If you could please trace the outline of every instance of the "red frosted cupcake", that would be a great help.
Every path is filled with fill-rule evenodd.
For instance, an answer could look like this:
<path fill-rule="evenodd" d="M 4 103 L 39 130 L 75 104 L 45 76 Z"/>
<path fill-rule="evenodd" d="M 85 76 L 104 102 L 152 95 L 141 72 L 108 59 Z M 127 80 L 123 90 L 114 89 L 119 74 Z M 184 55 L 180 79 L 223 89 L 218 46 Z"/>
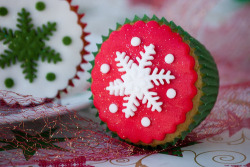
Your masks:
<path fill-rule="evenodd" d="M 95 54 L 95 60 L 93 64 L 91 89 L 93 93 L 94 104 L 98 111 L 100 119 L 107 124 L 108 128 L 122 139 L 135 144 L 155 146 L 170 143 L 175 143 L 178 139 L 183 138 L 206 117 L 212 108 L 216 100 L 218 91 L 218 74 L 216 66 L 212 57 L 205 47 L 172 22 L 168 22 L 163 18 L 160 20 L 155 16 L 151 19 L 146 16 L 141 19 L 137 17 L 132 21 L 127 19 L 123 25 L 117 25 L 117 30 L 110 32 L 109 37 L 103 37 L 103 43 L 98 45 L 99 49 Z"/>

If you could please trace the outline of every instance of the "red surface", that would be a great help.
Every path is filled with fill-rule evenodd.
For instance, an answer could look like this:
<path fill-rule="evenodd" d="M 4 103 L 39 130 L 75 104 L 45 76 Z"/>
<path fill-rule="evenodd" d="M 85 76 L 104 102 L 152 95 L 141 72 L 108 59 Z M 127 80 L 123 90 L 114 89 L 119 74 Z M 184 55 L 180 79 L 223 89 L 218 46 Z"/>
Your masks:
<path fill-rule="evenodd" d="M 177 33 L 173 33 L 169 27 L 165 25 L 160 26 L 157 22 L 153 21 L 146 23 L 139 21 L 132 25 L 127 24 L 122 27 L 120 31 L 113 31 L 108 39 L 102 44 L 100 53 L 96 56 L 95 63 L 92 73 L 92 77 L 93 81 L 91 89 L 94 97 L 94 104 L 99 111 L 99 115 L 102 121 L 106 122 L 110 130 L 116 132 L 123 139 L 129 138 L 134 143 L 141 141 L 145 143 L 151 143 L 153 139 L 162 140 L 165 138 L 166 134 L 175 132 L 177 125 L 184 122 L 186 113 L 192 109 L 192 99 L 196 94 L 197 90 L 194 84 L 197 79 L 197 75 L 193 68 L 194 68 L 194 58 L 189 55 L 190 47 L 183 42 L 181 37 Z M 143 48 L 144 44 L 147 46 L 151 44 L 155 46 L 156 55 L 154 55 L 154 61 L 152 59 L 151 74 L 154 68 L 170 70 L 171 74 L 175 76 L 175 80 L 170 80 L 170 84 L 164 83 L 164 85 L 156 86 L 149 90 L 156 92 L 160 98 L 159 101 L 163 102 L 162 108 L 162 112 L 152 111 L 146 107 L 146 104 L 142 104 L 139 99 L 140 105 L 137 109 L 134 116 L 129 118 L 125 118 L 125 114 L 122 112 L 124 100 L 122 96 L 109 95 L 109 91 L 105 89 L 110 84 L 108 83 L 120 78 L 124 73 L 119 72 L 115 62 L 116 51 L 125 52 L 137 64 L 136 57 L 141 57 L 139 53 L 141 51 L 146 52 Z M 170 53 L 173 54 L 175 58 L 174 62 L 170 65 L 164 62 L 165 55 Z M 111 70 L 106 74 L 101 74 L 100 69 L 101 65 L 105 63 L 110 64 Z M 135 36 L 140 38 L 142 42 L 140 46 L 136 47 L 131 46 L 130 41 Z M 176 97 L 172 99 L 167 98 L 166 93 L 169 88 L 175 89 L 177 93 Z M 148 128 L 141 125 L 141 119 L 146 116 L 151 120 L 151 124 Z M 108 108 L 111 103 L 118 105 L 118 112 L 114 114 L 110 112 Z"/>

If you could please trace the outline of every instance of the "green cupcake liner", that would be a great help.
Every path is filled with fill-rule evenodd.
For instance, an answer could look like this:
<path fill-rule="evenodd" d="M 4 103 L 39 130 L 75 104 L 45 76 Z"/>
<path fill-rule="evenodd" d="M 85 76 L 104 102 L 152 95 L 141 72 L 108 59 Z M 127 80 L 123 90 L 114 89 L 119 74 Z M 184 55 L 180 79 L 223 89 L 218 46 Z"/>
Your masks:
<path fill-rule="evenodd" d="M 143 15 L 145 16 L 141 18 L 136 15 L 132 21 L 126 18 L 124 24 L 116 23 L 116 30 L 109 29 L 109 33 L 108 36 L 102 36 L 102 43 L 107 40 L 112 32 L 115 31 L 125 24 L 132 24 L 138 21 L 142 21 L 146 22 L 151 21 L 155 21 L 162 25 L 164 24 L 170 27 L 173 32 L 179 33 L 182 37 L 184 42 L 190 46 L 190 48 L 194 49 L 194 52 L 198 59 L 199 64 L 200 68 L 200 72 L 202 77 L 202 95 L 200 99 L 200 104 L 198 108 L 198 112 L 193 118 L 194 122 L 189 125 L 188 130 L 181 132 L 181 136 L 177 137 L 171 142 L 153 147 L 149 145 L 148 146 L 144 145 L 138 145 L 131 143 L 130 144 L 141 147 L 148 150 L 165 149 L 169 146 L 173 146 L 180 140 L 184 140 L 185 137 L 196 127 L 205 119 L 212 109 L 216 101 L 218 93 L 219 87 L 219 77 L 217 67 L 215 63 L 213 58 L 208 50 L 198 41 L 180 27 L 176 25 L 173 21 L 168 22 L 164 17 L 160 19 L 154 15 L 151 19 L 147 15 Z M 101 44 L 97 44 L 98 49 L 96 52 L 92 52 L 95 58 L 101 48 Z M 90 61 L 92 68 L 87 72 L 91 73 L 93 68 L 95 64 L 95 60 Z M 117 137 L 122 141 L 126 141 L 118 137 L 117 133 L 112 132 L 112 137 Z M 93 94 L 89 99 L 93 100 Z M 105 124 L 105 122 L 101 121 L 101 125 Z M 91 77 L 88 81 L 92 83 Z M 106 131 L 110 132 L 107 126 Z M 99 113 L 97 112 L 96 116 L 98 117 Z M 94 104 L 92 108 L 95 108 Z"/>

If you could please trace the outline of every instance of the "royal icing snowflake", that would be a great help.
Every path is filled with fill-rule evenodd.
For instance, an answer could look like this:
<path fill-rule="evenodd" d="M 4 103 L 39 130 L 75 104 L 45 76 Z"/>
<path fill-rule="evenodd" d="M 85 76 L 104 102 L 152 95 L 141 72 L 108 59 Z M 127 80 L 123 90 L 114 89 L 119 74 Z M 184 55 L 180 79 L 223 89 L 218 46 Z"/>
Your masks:
<path fill-rule="evenodd" d="M 155 87 L 160 85 L 160 84 L 164 85 L 165 83 L 170 84 L 171 80 L 175 79 L 175 75 L 171 75 L 171 71 L 163 69 L 160 70 L 157 68 L 152 69 L 152 75 L 150 66 L 152 65 L 152 61 L 154 58 L 155 53 L 156 55 L 155 47 L 152 43 L 148 46 L 143 45 L 145 52 L 140 52 L 141 58 L 136 57 L 138 64 L 137 64 L 124 52 L 121 53 L 117 51 L 115 61 L 119 72 L 125 72 L 121 77 L 116 79 L 112 82 L 110 82 L 106 89 L 110 95 L 120 96 L 124 96 L 123 101 L 124 101 L 123 105 L 125 108 L 121 111 L 125 113 L 125 118 L 134 117 L 137 108 L 140 104 L 138 100 L 141 100 L 143 104 L 147 105 L 147 108 L 151 108 L 151 111 L 157 111 L 161 113 L 162 109 L 161 105 L 164 104 L 160 101 L 160 97 L 156 94 L 158 93 L 149 90 Z M 141 41 L 138 37 L 134 37 L 131 41 L 131 45 L 135 47 L 140 45 Z M 146 120 L 145 127 L 149 126 L 150 122 Z M 173 99 L 173 92 L 171 96 Z"/>

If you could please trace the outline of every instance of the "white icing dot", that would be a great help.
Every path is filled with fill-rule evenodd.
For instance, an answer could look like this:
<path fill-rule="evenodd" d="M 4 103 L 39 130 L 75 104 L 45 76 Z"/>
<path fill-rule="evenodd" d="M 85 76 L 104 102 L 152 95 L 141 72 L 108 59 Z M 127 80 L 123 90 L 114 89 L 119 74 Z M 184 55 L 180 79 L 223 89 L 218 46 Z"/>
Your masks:
<path fill-rule="evenodd" d="M 112 113 L 116 113 L 118 110 L 118 108 L 116 104 L 111 104 L 109 107 L 109 111 Z"/>
<path fill-rule="evenodd" d="M 171 64 L 174 60 L 174 56 L 171 54 L 167 54 L 165 57 L 165 61 L 167 64 Z"/>
<path fill-rule="evenodd" d="M 141 120 L 141 122 L 142 126 L 146 127 L 150 126 L 151 122 L 149 118 L 147 117 L 143 117 Z"/>
<path fill-rule="evenodd" d="M 134 46 L 139 46 L 141 42 L 140 38 L 136 37 L 133 37 L 131 41 L 131 45 Z"/>
<path fill-rule="evenodd" d="M 110 70 L 110 66 L 107 64 L 102 64 L 100 70 L 103 74 L 105 74 L 109 72 Z"/>
<path fill-rule="evenodd" d="M 171 99 L 173 99 L 176 95 L 176 91 L 173 89 L 171 88 L 167 90 L 167 97 Z"/>

